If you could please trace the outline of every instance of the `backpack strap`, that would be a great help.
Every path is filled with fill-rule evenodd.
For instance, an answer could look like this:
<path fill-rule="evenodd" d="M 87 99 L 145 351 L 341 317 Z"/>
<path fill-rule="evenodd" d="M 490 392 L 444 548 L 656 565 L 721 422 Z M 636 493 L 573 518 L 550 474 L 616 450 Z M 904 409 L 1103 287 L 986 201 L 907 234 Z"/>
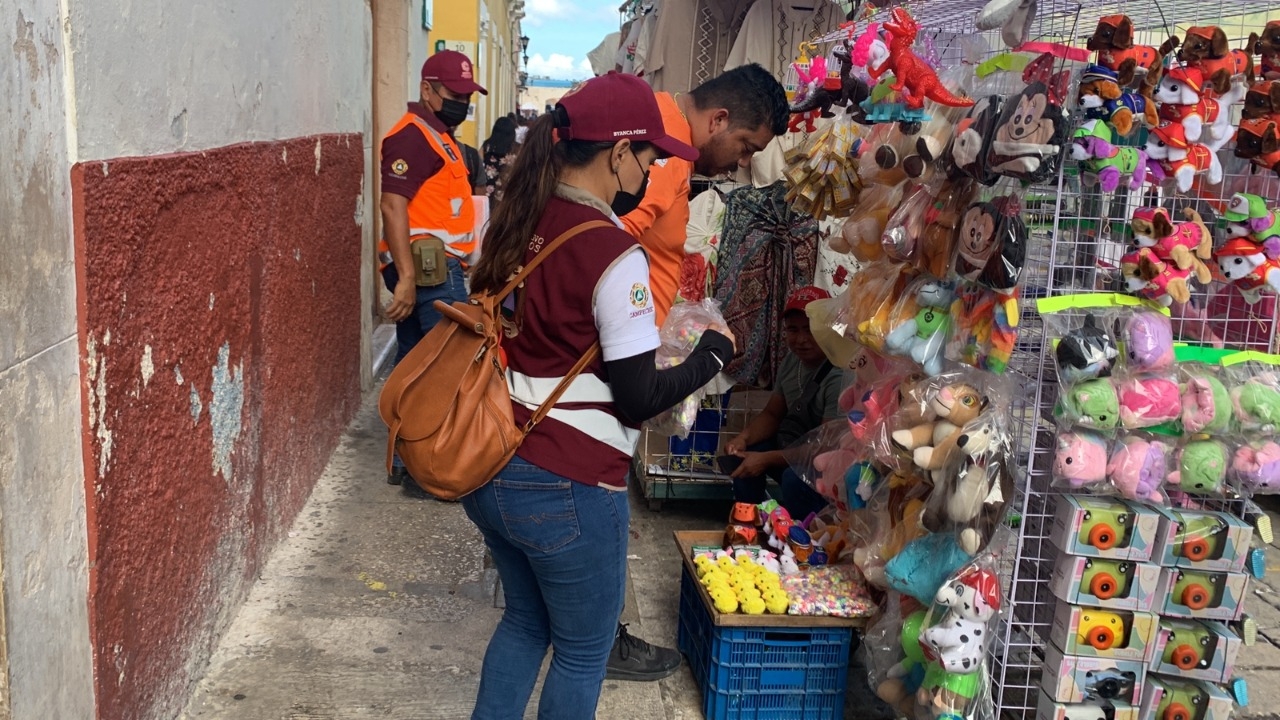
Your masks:
<path fill-rule="evenodd" d="M 598 341 L 589 348 L 570 371 L 564 377 L 547 398 L 534 413 L 523 429 L 526 436 L 539 422 L 546 417 L 575 378 L 583 372 L 589 364 L 595 360 L 601 348 Z"/>

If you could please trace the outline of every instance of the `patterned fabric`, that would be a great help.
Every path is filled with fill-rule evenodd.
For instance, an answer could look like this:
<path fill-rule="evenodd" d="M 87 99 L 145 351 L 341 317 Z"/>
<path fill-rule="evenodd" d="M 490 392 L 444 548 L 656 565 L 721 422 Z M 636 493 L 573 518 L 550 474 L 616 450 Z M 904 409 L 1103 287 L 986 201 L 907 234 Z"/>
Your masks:
<path fill-rule="evenodd" d="M 741 383 L 761 387 L 770 387 L 786 351 L 781 339 L 781 317 L 787 296 L 792 289 L 812 284 L 817 260 L 818 222 L 811 216 L 796 212 L 785 199 L 786 185 L 780 182 L 763 188 L 745 187 L 728 194 L 715 282 L 715 297 L 721 304 L 726 321 L 736 338 L 738 353 L 724 371 Z"/>
<path fill-rule="evenodd" d="M 501 200 L 507 167 L 514 161 L 516 156 L 514 150 L 503 156 L 490 151 L 486 142 L 484 161 L 485 183 L 487 194 L 490 198 L 491 207 Z"/>

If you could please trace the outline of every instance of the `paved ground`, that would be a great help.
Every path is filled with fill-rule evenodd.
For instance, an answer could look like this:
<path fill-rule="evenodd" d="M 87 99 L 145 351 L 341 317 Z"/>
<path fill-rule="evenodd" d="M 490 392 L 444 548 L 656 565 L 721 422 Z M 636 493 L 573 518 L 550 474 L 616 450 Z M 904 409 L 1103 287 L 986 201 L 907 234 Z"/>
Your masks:
<path fill-rule="evenodd" d="M 380 472 L 386 432 L 376 415 L 376 394 L 369 395 L 289 536 L 270 561 L 216 653 L 183 717 L 195 720 L 315 720 L 328 719 L 459 720 L 469 716 L 478 681 L 482 652 L 501 612 L 494 608 L 495 573 L 486 567 L 482 543 L 459 505 L 411 500 L 383 482 Z M 634 491 L 629 594 L 624 619 L 638 636 L 674 646 L 679 570 L 671 530 L 716 527 L 725 515 L 723 503 L 671 503 L 660 513 L 650 512 Z M 603 720 L 693 720 L 702 718 L 699 692 L 687 668 L 659 683 L 606 682 L 598 715 Z M 1261 627 L 1260 643 L 1244 652 L 1241 662 L 1253 698 L 1247 717 L 1275 717 L 1280 708 L 1280 595 L 1273 585 L 1258 582 L 1250 607 Z M 846 716 L 863 720 L 879 717 L 863 690 L 850 696 Z M 1280 584 L 1280 548 L 1270 547 L 1269 564 Z"/>

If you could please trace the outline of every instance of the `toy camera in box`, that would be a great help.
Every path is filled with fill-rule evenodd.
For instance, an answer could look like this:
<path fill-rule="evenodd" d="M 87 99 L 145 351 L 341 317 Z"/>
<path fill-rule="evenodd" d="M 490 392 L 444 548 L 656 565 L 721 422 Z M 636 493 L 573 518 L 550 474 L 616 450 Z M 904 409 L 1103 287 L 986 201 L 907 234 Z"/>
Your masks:
<path fill-rule="evenodd" d="M 1235 664 L 1242 640 L 1221 622 L 1171 618 L 1160 618 L 1150 664 L 1152 672 L 1217 683 L 1229 682 L 1234 674 Z"/>
<path fill-rule="evenodd" d="M 1138 720 L 1137 705 L 1105 701 L 1100 701 L 1068 704 L 1057 702 L 1041 691 L 1036 720 Z"/>
<path fill-rule="evenodd" d="M 1240 618 L 1250 576 L 1244 573 L 1216 573 L 1187 568 L 1165 568 L 1161 570 L 1156 610 L 1159 614 L 1172 617 L 1232 621 Z"/>
<path fill-rule="evenodd" d="M 1050 640 L 1068 655 L 1146 661 L 1151 658 L 1159 619 L 1152 613 L 1107 610 L 1077 606 L 1059 602 L 1050 631 Z"/>
<path fill-rule="evenodd" d="M 1230 720 L 1235 706 L 1233 698 L 1220 688 L 1202 681 L 1181 679 L 1167 676 L 1148 675 L 1139 710 L 1139 719 L 1144 720 Z"/>
<path fill-rule="evenodd" d="M 1065 553 L 1079 556 L 1136 561 L 1148 561 L 1154 548 L 1161 517 L 1151 508 L 1117 498 L 1066 495 L 1059 498 L 1050 534 L 1051 542 Z"/>
<path fill-rule="evenodd" d="M 1157 598 L 1156 592 L 1160 577 L 1160 568 L 1154 565 L 1129 561 L 1095 558 L 1078 557 L 1060 553 L 1050 581 L 1050 590 L 1058 598 L 1068 603 L 1104 608 L 1111 610 L 1150 611 Z"/>
<path fill-rule="evenodd" d="M 1084 703 L 1120 702 L 1136 705 L 1140 697 L 1147 666 L 1141 661 L 1066 655 L 1051 642 L 1045 649 L 1045 664 L 1042 676 L 1042 689 L 1053 702 L 1069 704 Z"/>
<path fill-rule="evenodd" d="M 1184 567 L 1213 572 L 1239 572 L 1244 570 L 1251 546 L 1252 528 L 1245 522 L 1229 514 L 1205 511 L 1158 508 L 1161 519 L 1152 561 L 1166 567 Z"/>

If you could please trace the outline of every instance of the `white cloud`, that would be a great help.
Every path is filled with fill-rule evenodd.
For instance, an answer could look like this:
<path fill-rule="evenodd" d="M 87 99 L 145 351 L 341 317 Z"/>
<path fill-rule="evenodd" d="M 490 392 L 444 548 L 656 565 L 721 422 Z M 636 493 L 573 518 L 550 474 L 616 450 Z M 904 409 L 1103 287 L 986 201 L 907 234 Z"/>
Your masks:
<path fill-rule="evenodd" d="M 584 58 L 578 64 L 578 70 L 581 74 L 582 77 L 591 77 L 595 74 L 592 66 L 590 60 Z"/>
<path fill-rule="evenodd" d="M 577 13 L 576 7 L 566 0 L 528 0 L 526 8 L 527 16 L 524 21 L 531 26 L 538 27 L 551 20 L 569 17 Z"/>
<path fill-rule="evenodd" d="M 547 57 L 537 54 L 531 56 L 528 63 L 528 71 L 531 76 L 540 76 L 558 79 L 581 79 L 591 77 L 592 73 L 589 64 L 586 60 L 576 61 L 574 57 L 557 53 L 552 53 Z"/>

